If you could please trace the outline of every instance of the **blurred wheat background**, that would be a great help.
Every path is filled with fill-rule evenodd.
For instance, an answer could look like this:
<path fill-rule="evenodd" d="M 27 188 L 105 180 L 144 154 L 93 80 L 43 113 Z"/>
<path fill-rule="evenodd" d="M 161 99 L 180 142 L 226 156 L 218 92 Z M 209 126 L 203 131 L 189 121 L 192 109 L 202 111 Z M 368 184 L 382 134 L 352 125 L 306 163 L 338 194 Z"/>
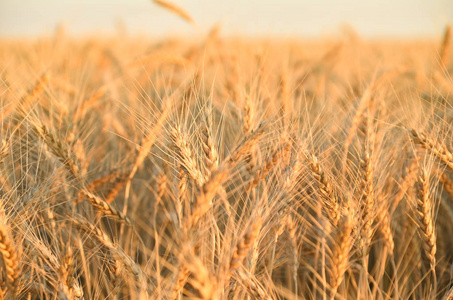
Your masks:
<path fill-rule="evenodd" d="M 348 28 L 335 36 L 312 39 L 280 37 L 233 37 L 223 35 L 221 25 L 196 38 L 170 37 L 155 39 L 123 34 L 73 37 L 62 30 L 32 38 L 4 37 L 0 40 L 0 104 L 1 110 L 0 193 L 0 299 L 453 299 L 453 62 L 451 27 L 447 26 L 434 37 L 397 40 L 363 38 L 358 32 Z M 184 7 L 161 0 L 149 4 L 190 24 L 198 21 Z"/>

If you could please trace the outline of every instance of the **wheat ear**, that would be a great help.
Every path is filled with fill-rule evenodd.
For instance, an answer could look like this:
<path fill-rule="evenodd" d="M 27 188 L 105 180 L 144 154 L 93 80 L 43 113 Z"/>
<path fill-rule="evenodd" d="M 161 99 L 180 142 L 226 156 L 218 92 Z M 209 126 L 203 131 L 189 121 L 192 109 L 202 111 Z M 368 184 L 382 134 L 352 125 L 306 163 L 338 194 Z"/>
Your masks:
<path fill-rule="evenodd" d="M 436 252 L 436 235 L 432 213 L 432 204 L 431 200 L 429 196 L 429 179 L 427 171 L 422 167 L 420 170 L 417 185 L 417 213 L 419 222 L 418 223 L 420 231 L 421 236 L 423 241 L 423 246 L 426 257 L 428 258 L 431 270 L 434 272 L 435 268 L 436 260 L 435 256 Z"/>
<path fill-rule="evenodd" d="M 243 129 L 246 134 L 248 134 L 252 129 L 254 117 L 254 108 L 252 104 L 252 101 L 251 96 L 247 96 L 246 99 L 243 109 Z"/>
<path fill-rule="evenodd" d="M 448 194 L 450 197 L 452 201 L 453 199 L 453 181 L 450 177 L 446 172 L 443 172 L 438 175 L 439 179 L 439 182 L 443 184 L 444 189 Z"/>
<path fill-rule="evenodd" d="M 252 274 L 246 273 L 246 272 L 243 268 L 239 268 L 238 273 L 237 271 L 238 277 L 242 280 L 241 284 L 245 285 L 250 296 L 252 296 L 251 299 L 258 299 L 271 300 L 273 299 L 266 290 L 262 283 L 258 280 Z"/>
<path fill-rule="evenodd" d="M 176 207 L 180 224 L 182 225 L 183 211 L 183 206 L 185 205 L 184 201 L 185 199 L 185 195 L 187 188 L 187 177 L 186 173 L 182 167 L 179 168 L 178 177 L 178 196 L 176 200 Z"/>
<path fill-rule="evenodd" d="M 451 287 L 445 294 L 442 299 L 443 300 L 453 300 L 453 287 Z"/>
<path fill-rule="evenodd" d="M 441 63 L 444 68 L 447 66 L 448 62 L 450 49 L 451 43 L 451 25 L 447 25 L 445 29 L 444 36 L 441 47 L 440 51 L 440 55 Z"/>
<path fill-rule="evenodd" d="M 72 176 L 79 181 L 81 181 L 80 172 L 80 168 L 76 160 L 68 148 L 63 145 L 60 140 L 55 137 L 53 133 L 48 130 L 46 126 L 35 125 L 35 129 L 38 134 L 42 137 L 46 144 L 50 149 L 53 154 L 60 160 Z"/>
<path fill-rule="evenodd" d="M 154 2 L 155 3 L 160 6 L 167 9 L 180 17 L 186 21 L 190 23 L 193 23 L 193 20 L 191 16 L 181 8 L 172 3 L 168 1 L 160 0 L 153 0 Z"/>
<path fill-rule="evenodd" d="M 129 179 L 130 177 L 125 173 L 120 174 L 122 175 L 117 176 L 114 180 L 113 185 L 107 192 L 105 197 L 105 201 L 110 204 L 115 199 L 118 194 L 127 183 L 131 181 Z"/>
<path fill-rule="evenodd" d="M 394 247 L 394 241 L 390 220 L 390 214 L 387 208 L 383 207 L 377 215 L 377 220 L 379 224 L 380 233 L 381 233 L 384 239 L 386 247 L 387 247 L 389 252 L 393 255 Z M 381 201 L 381 205 L 385 205 L 386 204 Z"/>
<path fill-rule="evenodd" d="M 120 211 L 115 208 L 110 204 L 104 200 L 89 191 L 85 190 L 81 191 L 86 197 L 94 208 L 102 215 L 104 215 L 112 219 L 115 219 L 129 225 L 133 225 L 130 219 Z"/>
<path fill-rule="evenodd" d="M 297 228 L 292 216 L 290 214 L 287 219 L 287 221 L 286 225 L 289 238 L 291 243 L 292 265 L 291 272 L 292 270 L 292 278 L 294 282 L 294 286 L 295 288 L 294 293 L 297 297 L 298 293 L 298 286 L 297 284 L 298 280 L 299 258 L 298 253 L 299 255 L 298 243 L 296 234 L 297 232 Z"/>
<path fill-rule="evenodd" d="M 260 181 L 264 180 L 265 178 L 270 172 L 277 164 L 280 158 L 285 159 L 290 148 L 286 147 L 286 144 L 282 145 L 284 146 L 277 148 L 272 155 L 265 161 L 261 167 L 255 174 L 252 179 L 247 186 L 247 190 L 250 190 L 258 185 Z"/>
<path fill-rule="evenodd" d="M 82 104 L 76 111 L 73 115 L 72 119 L 72 123 L 76 124 L 85 113 L 87 109 L 91 106 L 99 99 L 104 96 L 107 91 L 106 86 L 103 86 L 100 88 L 88 98 L 84 100 Z"/>
<path fill-rule="evenodd" d="M 243 157 L 247 155 L 262 135 L 265 133 L 266 125 L 265 123 L 261 123 L 256 130 L 252 131 L 248 136 L 246 136 L 232 152 L 224 161 L 222 165 L 225 166 L 232 166 L 240 161 Z"/>
<path fill-rule="evenodd" d="M 179 269 L 176 280 L 171 299 L 177 299 L 177 298 L 183 289 L 188 279 L 190 274 L 190 270 L 189 269 L 185 267 L 183 263 L 181 263 Z"/>
<path fill-rule="evenodd" d="M 120 263 L 121 266 L 127 271 L 135 277 L 140 277 L 142 273 L 140 267 L 131 257 L 124 253 L 124 251 L 116 246 L 115 246 L 106 233 L 94 225 L 84 220 L 74 219 L 73 224 L 78 228 L 84 231 L 94 238 L 103 246 L 109 250 L 113 258 Z"/>
<path fill-rule="evenodd" d="M 7 279 L 8 285 L 8 289 L 10 292 L 12 297 L 14 297 L 15 291 L 17 287 L 18 280 L 20 272 L 19 269 L 19 262 L 16 249 L 15 248 L 13 242 L 8 234 L 8 230 L 4 224 L 0 224 L 0 253 L 2 254 L 3 262 L 6 272 Z"/>
<path fill-rule="evenodd" d="M 233 255 L 229 263 L 226 280 L 224 281 L 228 281 L 236 270 L 241 264 L 257 238 L 259 236 L 259 232 L 261 228 L 261 220 L 255 220 L 249 227 L 244 235 L 235 246 Z"/>
<path fill-rule="evenodd" d="M 19 113 L 26 115 L 26 111 L 29 106 L 38 96 L 44 89 L 47 82 L 48 82 L 49 78 L 50 77 L 48 73 L 44 73 L 41 77 L 37 82 L 34 87 L 25 94 L 21 100 L 20 106 L 18 108 Z M 5 115 L 9 113 L 9 111 L 8 110 L 5 114 Z"/>
<path fill-rule="evenodd" d="M 210 177 L 204 182 L 200 189 L 200 191 L 195 200 L 195 203 L 192 211 L 192 215 L 189 221 L 190 227 L 194 227 L 199 218 L 209 210 L 212 200 L 228 174 L 229 170 L 243 158 L 250 150 L 257 141 L 264 133 L 265 126 L 262 123 L 259 127 L 243 140 L 240 144 L 222 163 L 216 171 L 212 173 Z"/>
<path fill-rule="evenodd" d="M 340 215 L 340 211 L 338 203 L 335 198 L 331 183 L 330 182 L 323 171 L 316 156 L 313 153 L 310 157 L 309 165 L 313 178 L 315 179 L 318 186 L 319 192 L 324 205 L 325 209 L 330 220 L 335 227 L 339 219 Z"/>
<path fill-rule="evenodd" d="M 67 287 L 67 292 L 72 299 L 79 299 L 83 297 L 83 291 L 74 277 L 75 273 L 75 264 L 72 249 L 70 245 L 68 245 L 60 270 L 64 284 L 63 286 L 65 290 Z"/>
<path fill-rule="evenodd" d="M 89 182 L 89 183 L 86 188 L 87 190 L 92 191 L 96 191 L 99 187 L 108 182 L 112 182 L 115 184 L 118 179 L 121 175 L 120 171 L 118 170 L 112 170 L 114 171 L 109 170 L 108 172 L 105 172 L 96 178 Z M 74 205 L 78 204 L 79 202 L 83 200 L 84 196 L 83 197 L 83 192 L 79 192 L 79 195 L 78 193 L 79 198 L 74 201 Z M 108 202 L 109 203 L 112 201 Z"/>
<path fill-rule="evenodd" d="M 430 138 L 425 134 L 418 131 L 414 129 L 412 131 L 412 135 L 414 142 L 420 144 L 426 149 L 430 151 L 441 161 L 453 172 L 453 154 L 448 149 L 446 145 L 443 145 L 434 140 Z"/>
<path fill-rule="evenodd" d="M 109 217 L 112 217 L 131 225 L 130 219 L 121 212 L 116 209 L 112 206 L 106 201 L 93 194 L 93 193 L 86 188 L 84 183 L 80 176 L 79 172 L 80 168 L 68 149 L 57 139 L 55 137 L 45 126 L 35 126 L 35 129 L 38 133 L 44 140 L 51 150 L 55 156 L 57 156 L 60 160 L 65 166 L 73 177 L 77 179 L 82 189 L 81 194 L 87 197 L 90 202 L 100 213 Z"/>
<path fill-rule="evenodd" d="M 370 245 L 373 232 L 372 229 L 372 225 L 374 217 L 374 194 L 373 173 L 372 162 L 368 148 L 365 143 L 363 155 L 360 162 L 361 170 L 361 180 L 362 196 L 360 202 L 361 219 L 362 221 L 361 237 L 362 245 L 364 253 L 367 253 L 369 245 Z"/>
<path fill-rule="evenodd" d="M 346 271 L 349 257 L 349 253 L 353 242 L 351 234 L 353 226 L 352 228 L 351 216 L 347 213 L 342 219 L 341 226 L 340 224 L 339 232 L 335 241 L 335 247 L 332 253 L 332 268 L 331 297 L 333 300 L 336 294 L 337 294 L 338 288 L 344 279 L 344 275 Z"/>
<path fill-rule="evenodd" d="M 202 186 L 204 182 L 204 178 L 197 165 L 197 163 L 190 148 L 185 135 L 184 135 L 179 127 L 173 126 L 171 129 L 170 134 L 173 144 L 174 144 L 176 153 L 179 159 L 180 159 L 181 165 L 189 176 L 196 182 L 198 186 Z"/>
<path fill-rule="evenodd" d="M 399 204 L 406 194 L 409 189 L 413 186 L 417 178 L 418 169 L 417 160 L 413 159 L 411 163 L 407 166 L 406 171 L 404 175 L 400 180 L 398 193 L 395 195 L 394 199 L 391 204 L 390 209 L 389 208 L 390 213 L 393 213 Z"/>
<path fill-rule="evenodd" d="M 206 104 L 204 115 L 204 122 L 202 122 L 202 133 L 201 135 L 203 144 L 203 148 L 205 155 L 205 161 L 207 169 L 207 177 L 209 177 L 211 173 L 217 169 L 219 162 L 219 156 L 212 137 L 212 104 Z"/>
<path fill-rule="evenodd" d="M 353 141 L 356 133 L 362 120 L 364 112 L 366 109 L 369 101 L 371 97 L 372 87 L 371 83 L 366 89 L 361 97 L 358 102 L 357 108 L 352 121 L 345 143 L 345 149 L 346 155 L 349 150 L 349 148 Z"/>
<path fill-rule="evenodd" d="M 6 139 L 2 139 L 1 143 L 0 152 L 0 163 L 2 163 L 4 159 L 8 154 L 10 152 L 8 152 L 10 148 L 10 144 Z"/>

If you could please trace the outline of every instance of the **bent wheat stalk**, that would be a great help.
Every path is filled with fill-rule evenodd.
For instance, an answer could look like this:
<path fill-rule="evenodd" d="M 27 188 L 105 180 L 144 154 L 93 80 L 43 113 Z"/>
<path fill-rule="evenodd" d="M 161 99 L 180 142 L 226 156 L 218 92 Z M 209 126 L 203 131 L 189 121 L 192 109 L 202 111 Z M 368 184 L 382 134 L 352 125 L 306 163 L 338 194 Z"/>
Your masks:
<path fill-rule="evenodd" d="M 167 9 L 175 14 L 179 16 L 183 19 L 190 23 L 192 23 L 194 22 L 191 16 L 183 10 L 183 9 L 168 1 L 160 0 L 153 0 L 153 2 Z"/>

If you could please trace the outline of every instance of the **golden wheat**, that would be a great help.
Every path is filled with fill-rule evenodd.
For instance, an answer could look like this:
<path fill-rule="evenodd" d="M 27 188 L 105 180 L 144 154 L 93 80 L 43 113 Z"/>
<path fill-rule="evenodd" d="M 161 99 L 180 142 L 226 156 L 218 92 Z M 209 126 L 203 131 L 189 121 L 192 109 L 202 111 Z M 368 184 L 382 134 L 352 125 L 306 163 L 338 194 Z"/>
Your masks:
<path fill-rule="evenodd" d="M 400 42 L 360 40 L 356 35 L 320 40 L 245 39 L 219 36 L 216 29 L 199 41 L 179 38 L 156 41 L 128 36 L 97 39 L 72 38 L 59 35 L 52 39 L 26 40 L 2 40 L 0 51 L 0 111 L 2 126 L 0 134 L 0 299 L 389 299 L 450 299 L 452 294 L 453 230 L 452 221 L 453 117 L 451 77 L 452 63 L 448 29 L 440 43 L 424 40 Z M 154 1 L 190 22 L 191 18 L 182 10 L 167 1 Z"/>

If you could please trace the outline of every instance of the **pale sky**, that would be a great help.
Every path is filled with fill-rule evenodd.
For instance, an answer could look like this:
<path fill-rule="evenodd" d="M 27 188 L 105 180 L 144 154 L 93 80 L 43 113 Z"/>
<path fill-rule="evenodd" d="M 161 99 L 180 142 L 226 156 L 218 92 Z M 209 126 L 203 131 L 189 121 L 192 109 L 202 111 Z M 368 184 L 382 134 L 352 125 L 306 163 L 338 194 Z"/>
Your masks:
<path fill-rule="evenodd" d="M 399 37 L 440 36 L 447 23 L 453 24 L 453 0 L 277 0 L 171 0 L 175 4 L 184 8 L 196 21 L 195 25 L 188 24 L 149 0 L 0 0 L 0 35 L 10 37 L 52 34 L 58 24 L 64 24 L 68 33 L 78 35 L 89 33 L 114 33 L 120 23 L 130 34 L 143 33 L 160 37 L 170 34 L 196 35 L 208 31 L 216 22 L 221 24 L 222 32 L 228 34 L 304 36 L 315 36 L 338 33 L 341 24 L 349 24 L 361 35 L 367 37 Z"/>

